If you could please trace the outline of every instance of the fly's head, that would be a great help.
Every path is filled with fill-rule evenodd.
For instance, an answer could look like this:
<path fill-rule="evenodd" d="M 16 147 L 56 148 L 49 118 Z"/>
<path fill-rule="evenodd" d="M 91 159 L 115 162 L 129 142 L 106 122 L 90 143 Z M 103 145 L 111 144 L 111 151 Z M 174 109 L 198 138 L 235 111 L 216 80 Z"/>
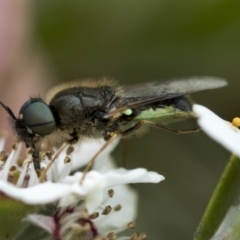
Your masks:
<path fill-rule="evenodd" d="M 26 147 L 32 147 L 36 151 L 40 151 L 41 140 L 46 136 L 51 134 L 56 128 L 56 122 L 52 111 L 48 105 L 39 98 L 31 98 L 23 104 L 19 112 L 18 118 L 13 114 L 12 110 L 1 102 L 0 103 L 10 116 L 10 120 L 13 128 L 17 135 L 20 139 L 22 141 L 26 144 Z"/>

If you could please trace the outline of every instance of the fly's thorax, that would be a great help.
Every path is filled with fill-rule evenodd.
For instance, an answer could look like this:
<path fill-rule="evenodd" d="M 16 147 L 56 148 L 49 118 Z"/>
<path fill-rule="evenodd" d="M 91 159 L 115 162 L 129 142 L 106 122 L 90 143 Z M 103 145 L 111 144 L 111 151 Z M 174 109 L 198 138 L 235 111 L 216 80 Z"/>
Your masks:
<path fill-rule="evenodd" d="M 66 109 L 67 110 L 70 108 L 76 108 L 77 105 L 79 110 L 84 110 L 88 108 L 97 108 L 106 107 L 111 100 L 115 95 L 115 91 L 112 87 L 108 86 L 102 86 L 97 88 L 79 87 L 72 88 L 63 90 L 55 95 L 50 101 L 49 104 L 54 106 L 60 104 L 65 104 L 61 107 Z"/>
<path fill-rule="evenodd" d="M 114 89 L 108 86 L 104 86 L 100 88 L 91 88 L 81 87 L 69 89 L 64 90 L 55 95 L 51 100 L 49 104 L 53 110 L 55 114 L 58 121 L 59 126 L 61 127 L 73 125 L 81 125 L 97 110 L 105 109 L 111 100 L 115 97 L 115 93 Z"/>

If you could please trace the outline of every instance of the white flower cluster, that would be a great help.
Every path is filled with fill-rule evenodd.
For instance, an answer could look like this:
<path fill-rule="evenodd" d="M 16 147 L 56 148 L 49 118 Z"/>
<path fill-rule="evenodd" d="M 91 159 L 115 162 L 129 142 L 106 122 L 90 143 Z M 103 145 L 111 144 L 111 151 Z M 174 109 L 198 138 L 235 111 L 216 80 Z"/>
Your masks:
<path fill-rule="evenodd" d="M 117 233 L 127 228 L 133 228 L 133 221 L 136 216 L 137 195 L 135 191 L 126 184 L 133 183 L 158 183 L 164 179 L 164 177 L 155 172 L 150 172 L 145 169 L 140 168 L 132 170 L 128 170 L 121 168 L 115 168 L 110 156 L 110 153 L 116 145 L 117 141 L 112 144 L 103 152 L 99 156 L 96 160 L 92 170 L 88 172 L 82 184 L 80 183 L 83 173 L 77 170 L 72 176 L 70 172 L 85 165 L 101 147 L 105 141 L 98 142 L 89 142 L 81 145 L 76 149 L 70 151 L 66 147 L 57 158 L 47 173 L 45 182 L 41 184 L 32 164 L 31 149 L 28 150 L 26 159 L 19 163 L 19 153 L 22 147 L 15 143 L 9 156 L 2 151 L 0 155 L 0 193 L 8 197 L 22 202 L 29 205 L 37 205 L 54 204 L 56 208 L 53 216 L 47 216 L 35 213 L 29 215 L 24 219 L 45 230 L 55 239 L 72 239 L 77 236 L 77 239 L 97 240 L 98 239 L 117 239 Z M 145 239 L 145 234 L 136 234 L 131 237 L 121 237 L 118 239 Z M 45 168 L 49 163 L 48 154 L 46 154 L 41 164 Z M 4 148 L 4 138 L 0 139 L 0 150 Z"/>

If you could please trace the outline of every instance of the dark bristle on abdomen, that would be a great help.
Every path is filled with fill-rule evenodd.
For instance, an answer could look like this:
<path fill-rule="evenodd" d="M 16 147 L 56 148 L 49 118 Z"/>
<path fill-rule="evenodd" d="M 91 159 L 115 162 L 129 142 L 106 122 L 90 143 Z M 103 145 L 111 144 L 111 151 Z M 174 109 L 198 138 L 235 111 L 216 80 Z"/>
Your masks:
<path fill-rule="evenodd" d="M 182 96 L 176 98 L 164 100 L 163 101 L 159 101 L 151 105 L 151 106 L 153 109 L 162 108 L 170 106 L 174 106 L 177 109 L 183 111 L 188 112 L 192 111 L 192 105 L 188 99 L 186 97 Z"/>
<path fill-rule="evenodd" d="M 192 105 L 189 100 L 185 97 L 181 97 L 174 99 L 175 100 L 174 104 L 176 107 L 178 109 L 182 111 L 188 112 L 192 111 Z"/>

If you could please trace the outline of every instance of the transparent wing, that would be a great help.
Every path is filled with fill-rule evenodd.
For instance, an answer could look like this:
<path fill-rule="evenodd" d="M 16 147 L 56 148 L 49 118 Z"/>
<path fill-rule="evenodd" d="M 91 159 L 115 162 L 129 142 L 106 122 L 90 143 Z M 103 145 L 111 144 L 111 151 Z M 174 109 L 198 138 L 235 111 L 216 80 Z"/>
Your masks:
<path fill-rule="evenodd" d="M 108 114 L 106 115 L 122 112 L 129 108 L 134 107 L 138 107 L 143 106 L 147 104 L 152 103 L 163 100 L 170 99 L 185 95 L 192 93 L 201 91 L 211 89 L 219 88 L 227 85 L 227 81 L 223 79 L 214 77 L 194 77 L 178 79 L 174 79 L 166 81 L 157 81 L 141 84 L 123 86 L 122 90 L 123 90 L 118 101 L 113 104 L 108 110 Z"/>
<path fill-rule="evenodd" d="M 122 98 L 139 98 L 143 99 L 151 97 L 158 98 L 163 100 L 172 98 L 188 94 L 204 90 L 211 89 L 219 88 L 227 85 L 227 81 L 223 79 L 212 77 L 193 77 L 189 78 L 181 79 L 176 79 L 165 81 L 156 81 L 148 83 L 143 84 L 131 85 L 123 87 L 123 91 Z"/>

